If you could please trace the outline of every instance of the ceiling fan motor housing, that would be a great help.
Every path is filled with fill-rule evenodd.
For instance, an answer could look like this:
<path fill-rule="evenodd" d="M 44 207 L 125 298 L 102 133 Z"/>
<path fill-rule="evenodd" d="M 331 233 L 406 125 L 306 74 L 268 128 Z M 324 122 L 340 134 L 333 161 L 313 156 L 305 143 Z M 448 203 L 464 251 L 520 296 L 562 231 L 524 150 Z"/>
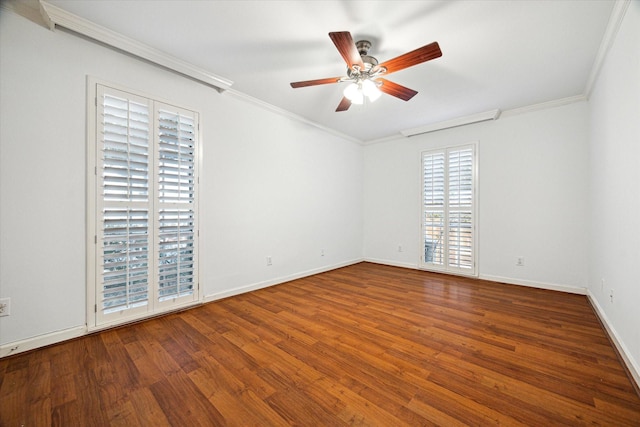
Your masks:
<path fill-rule="evenodd" d="M 367 73 L 380 62 L 374 57 L 368 55 L 368 51 L 371 46 L 371 42 L 367 40 L 361 40 L 356 43 L 356 47 L 361 57 L 365 67 L 365 69 L 357 72 L 349 68 L 347 71 L 348 76 L 352 78 L 357 78 L 360 74 Z"/>

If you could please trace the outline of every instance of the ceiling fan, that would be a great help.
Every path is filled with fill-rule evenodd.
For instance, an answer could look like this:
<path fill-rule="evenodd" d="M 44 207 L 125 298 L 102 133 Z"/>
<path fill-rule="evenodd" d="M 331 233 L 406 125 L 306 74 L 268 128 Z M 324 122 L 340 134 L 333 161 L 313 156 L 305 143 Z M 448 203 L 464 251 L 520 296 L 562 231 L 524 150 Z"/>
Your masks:
<path fill-rule="evenodd" d="M 382 77 L 391 73 L 443 56 L 438 43 L 434 42 L 379 64 L 377 59 L 367 54 L 371 44 L 368 40 L 362 40 L 355 43 L 349 31 L 330 32 L 329 36 L 342 56 L 348 67 L 346 76 L 295 82 L 291 82 L 291 87 L 296 88 L 335 83 L 344 82 L 352 82 L 345 90 L 343 98 L 337 107 L 336 112 L 348 110 L 351 104 L 363 104 L 365 95 L 371 102 L 377 99 L 382 92 L 406 101 L 415 96 L 418 92 L 390 81 Z"/>

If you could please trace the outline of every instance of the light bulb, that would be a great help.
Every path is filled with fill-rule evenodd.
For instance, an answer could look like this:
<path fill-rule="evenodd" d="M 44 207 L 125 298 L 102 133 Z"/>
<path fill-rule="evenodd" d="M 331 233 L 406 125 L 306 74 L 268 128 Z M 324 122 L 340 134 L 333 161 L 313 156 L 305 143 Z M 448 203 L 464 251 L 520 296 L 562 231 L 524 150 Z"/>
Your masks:
<path fill-rule="evenodd" d="M 368 98 L 370 102 L 374 102 L 381 96 L 381 92 L 377 86 L 373 81 L 367 79 L 362 82 L 362 90 L 364 94 Z"/>
<path fill-rule="evenodd" d="M 361 86 L 355 83 L 352 83 L 346 87 L 343 93 L 346 98 L 350 100 L 352 104 L 363 104 L 364 98 Z"/>

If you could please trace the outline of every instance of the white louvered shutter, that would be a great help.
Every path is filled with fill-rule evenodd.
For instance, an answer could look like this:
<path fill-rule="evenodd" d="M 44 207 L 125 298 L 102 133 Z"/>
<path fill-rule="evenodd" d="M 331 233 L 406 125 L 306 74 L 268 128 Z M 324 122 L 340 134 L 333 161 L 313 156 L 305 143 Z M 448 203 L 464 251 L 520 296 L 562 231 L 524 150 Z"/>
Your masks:
<path fill-rule="evenodd" d="M 98 157 L 99 215 L 99 226 L 98 250 L 100 254 L 98 268 L 100 274 L 97 311 L 104 316 L 134 309 L 138 312 L 147 310 L 149 299 L 150 267 L 149 263 L 152 244 L 150 233 L 150 143 L 152 138 L 150 108 L 149 101 L 125 93 L 113 90 L 107 94 L 101 91 L 99 97 L 98 115 L 101 127 Z"/>
<path fill-rule="evenodd" d="M 448 266 L 471 271 L 474 262 L 473 255 L 473 148 L 464 148 L 449 151 L 448 156 L 448 185 L 449 189 L 448 208 L 449 225 L 448 230 Z"/>
<path fill-rule="evenodd" d="M 198 297 L 197 246 L 197 165 L 198 119 L 197 113 L 98 84 L 96 88 L 95 210 L 96 218 L 96 246 L 92 258 L 95 265 L 95 326 L 117 323 L 159 312 L 196 301 Z"/>
<path fill-rule="evenodd" d="M 423 159 L 423 228 L 424 256 L 423 261 L 430 264 L 443 265 L 443 261 L 444 247 L 443 242 L 445 214 L 445 156 L 443 152 L 424 154 Z"/>
<path fill-rule="evenodd" d="M 195 193 L 196 165 L 195 161 L 196 149 L 196 121 L 193 113 L 166 106 L 160 106 L 157 111 L 158 133 L 158 225 L 159 229 L 158 242 L 158 300 L 163 301 L 192 298 L 194 293 L 196 270 L 195 236 L 195 212 L 196 206 Z"/>
<path fill-rule="evenodd" d="M 423 207 L 422 211 L 424 252 L 422 263 L 425 268 L 476 275 L 475 260 L 475 145 L 467 146 L 436 150 L 423 153 L 422 157 L 423 171 Z"/>

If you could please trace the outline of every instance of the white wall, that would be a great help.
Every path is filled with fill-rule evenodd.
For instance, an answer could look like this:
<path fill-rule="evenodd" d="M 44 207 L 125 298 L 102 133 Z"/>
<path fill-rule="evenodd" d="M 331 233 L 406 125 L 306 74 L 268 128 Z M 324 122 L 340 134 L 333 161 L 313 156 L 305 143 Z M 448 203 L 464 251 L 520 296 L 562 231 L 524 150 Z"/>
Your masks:
<path fill-rule="evenodd" d="M 586 286 L 637 369 L 640 358 L 640 312 L 635 305 L 640 299 L 640 287 L 634 266 L 640 259 L 640 192 L 640 92 L 638 54 L 640 21 L 639 2 L 631 2 L 620 32 L 602 70 L 590 101 L 516 115 L 505 114 L 498 120 L 362 147 L 235 98 L 63 31 L 52 32 L 37 23 L 2 9 L 0 18 L 0 297 L 12 297 L 12 315 L 0 318 L 0 345 L 76 328 L 81 331 L 85 321 L 85 76 L 91 75 L 199 110 L 202 114 L 203 166 L 201 177 L 201 281 L 205 298 L 211 299 L 351 262 L 362 258 L 416 268 L 420 253 L 420 151 L 434 147 L 479 141 L 479 273 L 485 278 L 577 291 Z M 525 267 L 515 267 L 515 256 L 525 256 Z M 265 266 L 265 256 L 272 256 L 273 266 Z M 614 303 L 608 299 L 609 289 L 614 288 Z"/>
<path fill-rule="evenodd" d="M 635 367 L 636 374 L 640 374 L 640 277 L 637 272 L 640 260 L 640 3 L 632 0 L 613 45 L 607 56 L 589 101 L 590 113 L 590 222 L 589 289 L 599 308 L 604 314 L 613 333 L 625 349 L 625 353 Z M 609 296 L 613 288 L 613 303 Z"/>
<path fill-rule="evenodd" d="M 200 225 L 201 229 L 200 276 L 203 294 L 207 299 L 360 260 L 362 251 L 362 147 L 215 90 L 61 30 L 53 31 L 4 9 L 0 15 L 0 297 L 11 297 L 11 316 L 0 318 L 0 345 L 66 330 L 81 330 L 85 322 L 85 174 L 86 76 L 90 75 L 201 111 L 204 156 L 201 178 Z M 266 267 L 265 256 L 272 256 L 273 266 Z"/>
<path fill-rule="evenodd" d="M 440 146 L 465 144 L 478 141 L 478 166 L 479 180 L 478 197 L 479 275 L 487 279 L 559 289 L 579 290 L 587 286 L 586 272 L 588 215 L 587 168 L 587 106 L 584 101 L 573 104 L 515 115 L 506 114 L 494 122 L 485 122 L 373 145 L 365 147 L 364 188 L 364 255 L 366 259 L 417 268 L 421 251 L 420 208 L 420 152 Z M 518 255 L 525 257 L 525 267 L 515 266 Z M 398 252 L 398 245 L 403 245 L 404 252 Z"/>

